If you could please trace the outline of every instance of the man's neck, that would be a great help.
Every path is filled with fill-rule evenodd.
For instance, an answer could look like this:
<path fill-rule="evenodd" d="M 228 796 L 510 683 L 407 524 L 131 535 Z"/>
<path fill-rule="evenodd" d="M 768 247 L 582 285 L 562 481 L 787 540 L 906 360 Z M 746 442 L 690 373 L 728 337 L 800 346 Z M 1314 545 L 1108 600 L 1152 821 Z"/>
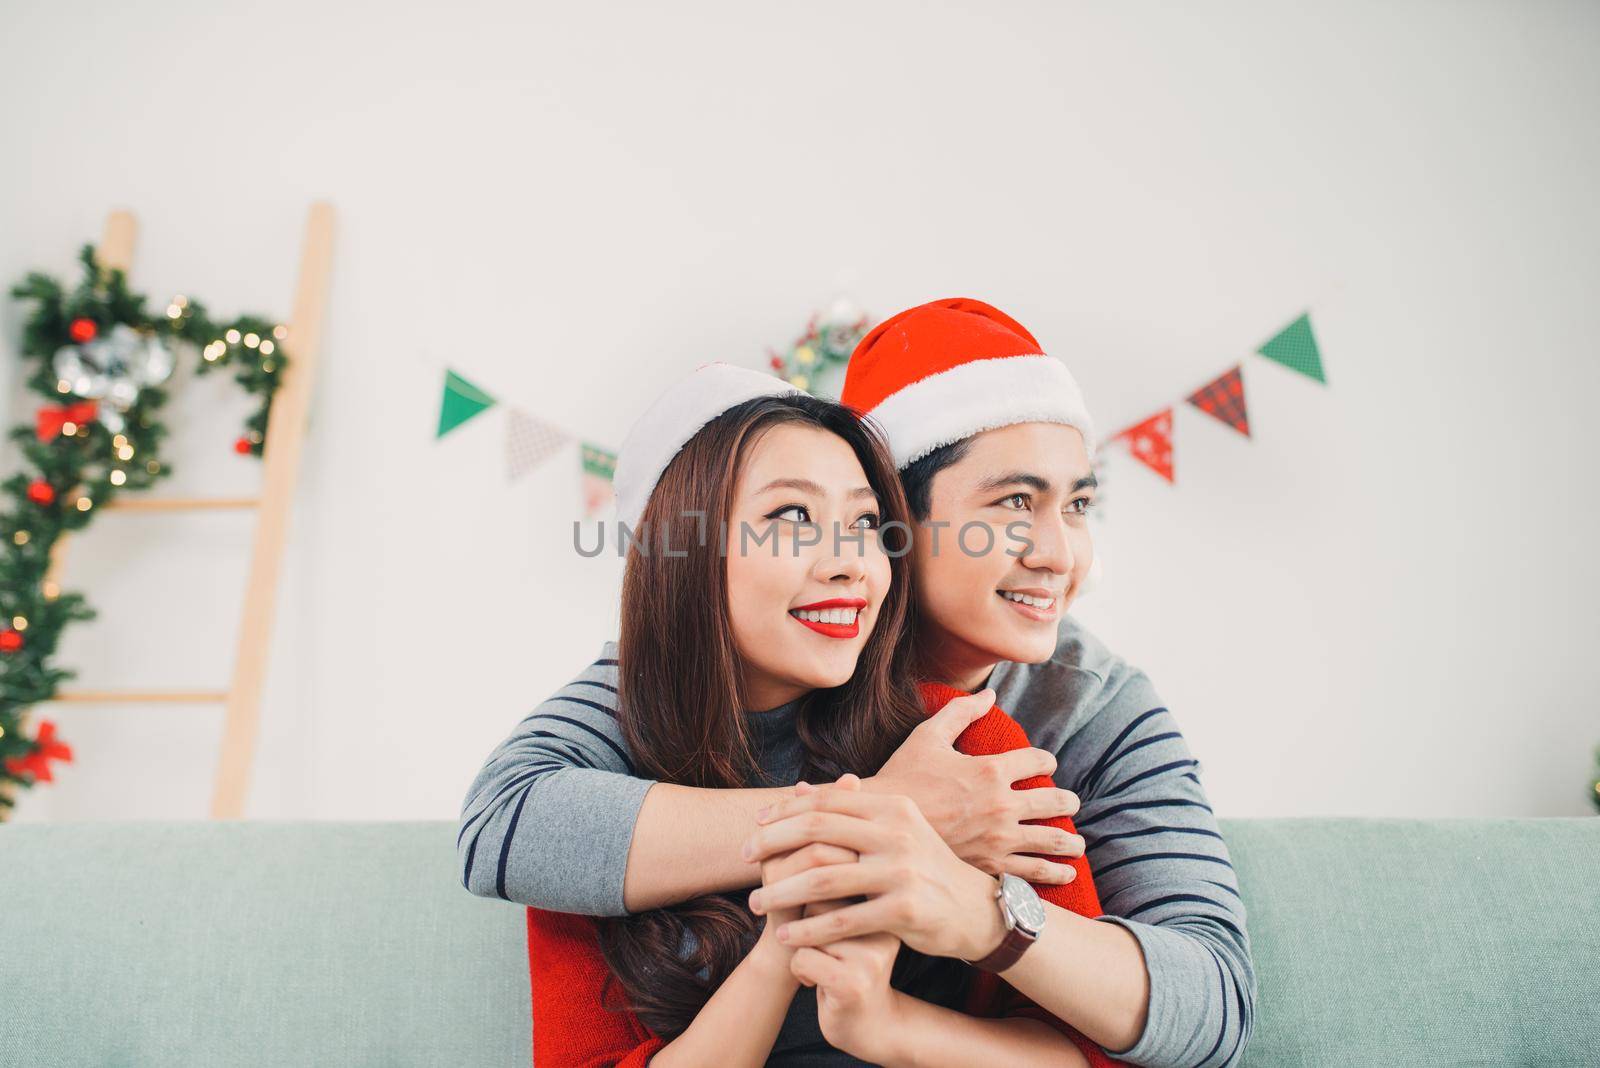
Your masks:
<path fill-rule="evenodd" d="M 925 672 L 929 678 L 969 692 L 975 691 L 983 686 L 998 665 L 998 661 L 962 642 L 945 640 L 924 632 L 921 644 L 928 651 L 923 660 Z"/>

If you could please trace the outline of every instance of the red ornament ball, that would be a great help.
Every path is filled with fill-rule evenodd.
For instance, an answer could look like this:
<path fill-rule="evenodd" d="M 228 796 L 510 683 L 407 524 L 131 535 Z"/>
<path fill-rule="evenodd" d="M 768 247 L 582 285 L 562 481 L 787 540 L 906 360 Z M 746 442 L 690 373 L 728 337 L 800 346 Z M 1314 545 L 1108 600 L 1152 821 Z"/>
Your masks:
<path fill-rule="evenodd" d="M 777 355 L 773 355 L 770 359 L 770 364 L 773 370 L 778 371 L 782 371 L 784 364 L 783 359 Z"/>
<path fill-rule="evenodd" d="M 71 322 L 69 329 L 70 336 L 76 343 L 84 343 L 94 339 L 97 335 L 97 325 L 92 319 L 85 317 L 79 317 Z"/>
<path fill-rule="evenodd" d="M 55 500 L 56 494 L 52 486 L 44 480 L 36 480 L 28 486 L 27 495 L 31 502 L 41 505 L 49 505 Z"/>
<path fill-rule="evenodd" d="M 21 633 L 13 629 L 0 630 L 0 652 L 10 653 L 18 651 L 23 647 L 24 641 Z"/>
<path fill-rule="evenodd" d="M 241 436 L 236 441 L 234 445 L 235 452 L 241 455 L 245 455 L 251 453 L 251 444 L 246 437 Z"/>

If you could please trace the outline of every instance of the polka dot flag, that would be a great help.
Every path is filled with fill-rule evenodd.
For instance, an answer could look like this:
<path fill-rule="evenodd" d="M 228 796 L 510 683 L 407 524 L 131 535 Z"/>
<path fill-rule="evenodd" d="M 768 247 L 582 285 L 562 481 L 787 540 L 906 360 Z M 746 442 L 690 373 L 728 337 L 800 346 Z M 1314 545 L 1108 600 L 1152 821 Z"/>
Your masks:
<path fill-rule="evenodd" d="M 1172 409 L 1169 407 L 1141 422 L 1114 434 L 1113 440 L 1126 440 L 1133 456 L 1170 482 L 1174 481 L 1172 438 Z"/>

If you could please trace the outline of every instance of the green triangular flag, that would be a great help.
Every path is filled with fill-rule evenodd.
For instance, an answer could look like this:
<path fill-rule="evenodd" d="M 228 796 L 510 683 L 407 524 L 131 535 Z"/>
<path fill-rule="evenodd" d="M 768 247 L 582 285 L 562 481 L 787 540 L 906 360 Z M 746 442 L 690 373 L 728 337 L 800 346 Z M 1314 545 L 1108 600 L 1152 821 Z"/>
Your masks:
<path fill-rule="evenodd" d="M 1298 372 L 1324 383 L 1327 383 L 1307 312 L 1301 316 L 1258 349 L 1258 353 Z"/>
<path fill-rule="evenodd" d="M 482 411 L 496 403 L 494 398 L 453 371 L 447 369 L 436 440 Z"/>

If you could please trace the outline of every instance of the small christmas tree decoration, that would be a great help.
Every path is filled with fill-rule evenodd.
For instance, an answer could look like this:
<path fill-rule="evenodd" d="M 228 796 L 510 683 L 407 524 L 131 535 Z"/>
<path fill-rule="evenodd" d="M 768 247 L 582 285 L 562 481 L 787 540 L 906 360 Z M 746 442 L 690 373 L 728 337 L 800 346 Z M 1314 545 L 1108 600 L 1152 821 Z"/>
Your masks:
<path fill-rule="evenodd" d="M 93 320 L 85 317 L 80 317 L 73 320 L 69 327 L 69 335 L 74 342 L 81 344 L 93 340 L 97 333 L 97 326 Z"/>
<path fill-rule="evenodd" d="M 27 499 L 33 503 L 43 506 L 47 506 L 53 503 L 56 497 L 55 489 L 47 482 L 41 479 L 28 484 L 26 493 Z"/>
<path fill-rule="evenodd" d="M 1596 767 L 1589 795 L 1590 802 L 1595 806 L 1596 810 L 1600 812 L 1600 745 L 1596 745 L 1595 754 Z"/>
<path fill-rule="evenodd" d="M 23 635 L 15 629 L 7 628 L 0 631 L 0 653 L 13 653 L 23 648 L 24 642 Z"/>

